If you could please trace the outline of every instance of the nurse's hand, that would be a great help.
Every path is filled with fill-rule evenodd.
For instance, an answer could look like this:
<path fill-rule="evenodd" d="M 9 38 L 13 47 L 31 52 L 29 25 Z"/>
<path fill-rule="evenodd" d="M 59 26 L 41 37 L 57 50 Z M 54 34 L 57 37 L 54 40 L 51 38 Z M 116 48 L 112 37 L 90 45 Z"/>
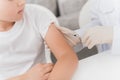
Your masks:
<path fill-rule="evenodd" d="M 81 42 L 81 39 L 79 35 L 74 31 L 64 27 L 56 27 L 63 35 L 66 40 L 71 47 L 73 47 L 77 45 L 77 44 Z"/>
<path fill-rule="evenodd" d="M 54 66 L 52 63 L 48 63 L 50 64 L 38 64 L 33 67 L 24 74 L 11 78 L 7 79 L 8 80 L 48 80 L 50 74 Z"/>
<path fill-rule="evenodd" d="M 100 26 L 96 26 L 96 27 L 91 28 L 88 30 L 87 30 L 82 39 L 83 44 L 89 48 L 90 49 L 94 46 L 98 44 L 111 43 L 112 43 L 113 37 L 113 27 Z"/>
<path fill-rule="evenodd" d="M 31 68 L 25 75 L 25 80 L 47 80 L 49 76 L 51 71 L 52 71 L 53 67 L 53 64 L 49 63 L 50 64 L 38 64 Z"/>

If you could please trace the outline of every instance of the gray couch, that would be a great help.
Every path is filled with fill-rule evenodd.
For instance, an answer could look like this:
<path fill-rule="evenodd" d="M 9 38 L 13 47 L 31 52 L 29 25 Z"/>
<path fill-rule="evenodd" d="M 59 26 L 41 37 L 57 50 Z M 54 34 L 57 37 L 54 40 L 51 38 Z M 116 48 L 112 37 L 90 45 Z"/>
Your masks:
<path fill-rule="evenodd" d="M 46 7 L 54 13 L 58 19 L 59 22 L 61 26 L 67 27 L 68 28 L 74 30 L 79 28 L 79 26 L 78 21 L 79 23 L 78 19 L 79 13 L 82 7 L 87 0 L 27 0 L 28 3 L 33 3 L 45 6 Z"/>
<path fill-rule="evenodd" d="M 79 15 L 80 11 L 83 6 L 87 1 L 88 0 L 27 0 L 27 3 L 33 3 L 41 5 L 47 8 L 52 11 L 57 18 L 61 26 L 69 28 L 69 29 L 74 30 L 79 29 L 79 20 L 78 22 L 79 18 Z M 74 48 L 77 53 L 79 59 L 82 59 L 95 54 L 97 53 L 97 50 L 95 46 L 93 49 L 89 50 L 86 48 L 81 51 L 82 47 L 81 49 L 82 45 L 80 45 L 82 44 L 78 45 Z M 52 61 L 55 62 L 56 60 L 52 54 Z"/>

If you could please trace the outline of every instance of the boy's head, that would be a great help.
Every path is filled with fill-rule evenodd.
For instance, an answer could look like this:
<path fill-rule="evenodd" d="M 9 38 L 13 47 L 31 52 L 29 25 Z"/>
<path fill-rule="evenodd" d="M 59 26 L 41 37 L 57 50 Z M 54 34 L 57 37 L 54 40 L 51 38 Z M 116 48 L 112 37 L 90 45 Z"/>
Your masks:
<path fill-rule="evenodd" d="M 0 21 L 14 22 L 19 20 L 22 19 L 25 5 L 25 0 L 0 0 Z"/>

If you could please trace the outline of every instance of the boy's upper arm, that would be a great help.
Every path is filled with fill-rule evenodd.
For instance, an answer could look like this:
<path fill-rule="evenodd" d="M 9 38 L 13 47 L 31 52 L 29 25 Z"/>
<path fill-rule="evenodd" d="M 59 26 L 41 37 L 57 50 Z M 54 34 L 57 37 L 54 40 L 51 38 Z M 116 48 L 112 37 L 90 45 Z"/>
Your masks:
<path fill-rule="evenodd" d="M 57 59 L 58 59 L 63 55 L 71 55 L 72 56 L 71 52 L 72 53 L 75 53 L 72 48 L 67 42 L 62 34 L 63 33 L 61 33 L 56 29 L 56 25 L 55 24 L 51 24 L 45 37 L 45 40 L 48 46 L 51 50 Z"/>

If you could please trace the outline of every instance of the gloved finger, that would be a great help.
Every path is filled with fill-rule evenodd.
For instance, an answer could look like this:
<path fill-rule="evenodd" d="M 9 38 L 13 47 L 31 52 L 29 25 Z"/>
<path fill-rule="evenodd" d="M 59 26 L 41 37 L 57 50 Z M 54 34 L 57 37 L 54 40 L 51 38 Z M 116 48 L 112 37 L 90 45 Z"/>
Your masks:
<path fill-rule="evenodd" d="M 92 41 L 91 37 L 89 37 L 85 43 L 86 46 L 90 46 L 89 45 Z"/>
<path fill-rule="evenodd" d="M 87 33 L 86 32 L 84 36 L 83 34 L 82 42 L 85 43 L 89 38 L 89 34 Z"/>
<path fill-rule="evenodd" d="M 58 30 L 63 33 L 68 34 L 75 33 L 75 32 L 67 28 L 63 27 L 57 27 Z"/>
<path fill-rule="evenodd" d="M 93 35 L 93 32 L 94 28 L 89 28 L 83 36 L 82 42 L 85 43 L 87 41 L 85 40 L 89 40 L 87 39 Z"/>
<path fill-rule="evenodd" d="M 93 35 L 89 36 L 88 40 L 85 42 L 87 46 L 91 43 L 94 42 L 96 43 L 98 40 L 96 39 L 96 35 L 92 34 Z"/>
<path fill-rule="evenodd" d="M 88 49 L 92 49 L 95 45 L 95 42 L 91 42 L 88 46 Z"/>

